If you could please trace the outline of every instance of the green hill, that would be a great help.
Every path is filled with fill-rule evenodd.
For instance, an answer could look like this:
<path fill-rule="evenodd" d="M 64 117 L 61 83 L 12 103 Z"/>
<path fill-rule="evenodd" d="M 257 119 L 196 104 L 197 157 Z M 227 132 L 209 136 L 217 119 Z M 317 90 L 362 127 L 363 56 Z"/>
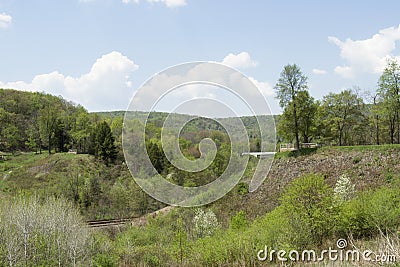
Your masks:
<path fill-rule="evenodd" d="M 93 266 L 260 266 L 256 253 L 265 247 L 290 250 L 330 247 L 339 238 L 347 238 L 359 247 L 374 249 L 380 253 L 397 254 L 399 241 L 400 213 L 400 145 L 353 146 L 343 147 L 327 146 L 316 149 L 304 149 L 299 152 L 277 153 L 273 164 L 263 184 L 253 193 L 248 192 L 248 184 L 259 159 L 251 157 L 243 178 L 234 189 L 218 201 L 199 208 L 177 208 L 162 216 L 154 212 L 166 206 L 148 196 L 135 182 L 124 161 L 121 143 L 124 111 L 89 113 L 82 107 L 67 102 L 60 98 L 39 93 L 27 93 L 11 90 L 0 90 L 0 199 L 3 204 L 0 208 L 0 220 L 10 226 L 23 244 L 20 228 L 7 213 L 8 204 L 15 210 L 29 207 L 13 207 L 13 203 L 24 203 L 24 199 L 42 199 L 41 214 L 46 214 L 46 202 L 61 198 L 57 205 L 71 203 L 71 209 L 78 211 L 81 221 L 85 220 L 135 217 L 150 214 L 143 224 L 88 232 L 86 238 L 93 241 L 86 252 Z M 207 118 L 192 119 L 182 130 L 179 144 L 184 156 L 192 160 L 200 157 L 198 144 L 204 138 L 212 138 L 218 147 L 216 158 L 207 170 L 197 173 L 184 172 L 169 163 L 162 149 L 160 135 L 167 113 L 150 113 L 145 135 L 147 155 L 136 155 L 133 166 L 141 167 L 145 157 L 149 156 L 158 173 L 173 183 L 186 186 L 199 186 L 214 180 L 224 171 L 229 160 L 230 146 L 229 137 L 219 124 Z M 249 133 L 251 150 L 260 151 L 260 134 L 255 117 L 243 117 L 243 122 Z M 9 248 L 0 234 L 0 265 L 5 262 L 4 252 Z M 137 123 L 144 118 L 144 112 L 131 112 Z M 271 128 L 265 133 L 269 142 L 273 141 L 274 133 Z M 43 220 L 44 226 L 34 226 L 42 233 L 46 233 L 47 221 Z M 134 127 L 125 129 L 131 131 L 133 140 L 140 135 Z M 233 118 L 223 118 L 225 123 L 235 127 Z M 35 244 L 42 244 L 42 236 L 35 236 Z M 183 119 L 191 116 L 177 114 Z M 110 158 L 105 153 L 111 149 Z M 274 263 L 280 264 L 275 257 Z M 26 203 L 38 203 L 30 200 Z"/>

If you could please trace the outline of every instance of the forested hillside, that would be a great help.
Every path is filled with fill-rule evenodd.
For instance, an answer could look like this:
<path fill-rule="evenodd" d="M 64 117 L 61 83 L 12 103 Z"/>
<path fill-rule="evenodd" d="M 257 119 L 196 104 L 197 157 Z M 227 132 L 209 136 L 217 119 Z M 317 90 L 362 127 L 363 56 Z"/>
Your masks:
<path fill-rule="evenodd" d="M 160 139 L 167 113 L 151 112 L 144 125 L 146 113 L 134 111 L 127 113 L 133 118 L 125 128 L 123 111 L 90 113 L 82 107 L 51 95 L 0 89 L 0 266 L 46 266 L 63 265 L 102 266 L 256 266 L 264 264 L 257 259 L 257 253 L 265 247 L 289 250 L 302 250 L 332 247 L 339 238 L 348 240 L 354 249 L 365 248 L 400 259 L 399 223 L 400 219 L 400 178 L 399 173 L 400 111 L 400 66 L 394 61 L 390 61 L 378 82 L 378 90 L 370 99 L 354 88 L 327 95 L 316 101 L 307 90 L 307 79 L 296 65 L 286 65 L 275 88 L 284 113 L 275 117 L 278 142 L 296 142 L 297 151 L 278 153 L 264 183 L 254 192 L 249 192 L 249 182 L 260 159 L 251 156 L 240 182 L 224 197 L 200 208 L 174 208 L 167 216 L 155 215 L 144 220 L 144 224 L 89 231 L 84 220 L 129 218 L 143 216 L 166 206 L 146 194 L 136 183 L 127 167 L 138 168 L 137 176 L 144 174 L 140 170 L 148 156 L 156 172 L 172 183 L 187 187 L 201 186 L 214 181 L 226 170 L 232 151 L 232 140 L 225 129 L 213 119 L 183 115 L 176 115 L 189 122 L 181 129 L 178 141 L 180 150 L 186 159 L 193 160 L 201 157 L 199 146 L 201 140 L 211 138 L 217 149 L 214 160 L 206 169 L 196 172 L 185 171 L 173 165 L 166 156 Z M 276 134 L 272 126 L 263 138 L 256 119 L 272 120 L 272 116 L 263 115 L 258 117 L 241 117 L 249 138 L 249 151 L 260 151 L 265 143 L 273 142 Z M 134 154 L 134 162 L 126 164 L 123 156 L 122 134 L 127 134 L 132 147 L 142 145 L 146 153 Z M 322 143 L 322 148 L 301 148 L 300 143 Z M 220 122 L 235 126 L 233 118 L 221 118 Z M 144 129 L 145 144 L 138 144 L 144 134 L 137 129 Z M 275 257 L 270 262 L 278 264 L 283 263 Z M 270 152 L 276 147 L 267 147 Z M 290 264 L 298 264 L 292 259 Z"/>
<path fill-rule="evenodd" d="M 105 160 L 114 160 L 118 153 L 114 142 L 115 138 L 121 130 L 122 121 L 119 125 L 111 124 L 111 128 L 107 123 L 102 123 L 96 114 L 89 114 L 85 108 L 67 101 L 62 98 L 42 93 L 0 89 L 0 151 L 13 153 L 17 151 L 26 152 L 33 151 L 41 154 L 44 149 L 50 154 L 57 152 L 66 152 L 72 149 L 79 153 L 86 153 L 93 154 Z"/>
<path fill-rule="evenodd" d="M 338 93 L 331 93 L 325 96 L 320 100 L 315 100 L 308 91 L 306 82 L 292 94 L 290 99 L 282 102 L 283 114 L 274 116 L 277 128 L 277 142 L 297 142 L 307 143 L 312 142 L 327 145 L 350 145 L 391 144 L 400 143 L 400 120 L 399 83 L 398 78 L 400 67 L 396 61 L 390 61 L 378 82 L 378 88 L 376 92 L 365 93 L 359 88 L 346 89 Z M 36 151 L 40 153 L 43 149 L 53 152 L 64 152 L 73 149 L 80 153 L 98 154 L 98 144 L 96 144 L 96 133 L 100 130 L 99 126 L 101 121 L 106 121 L 111 131 L 117 146 L 121 146 L 121 139 L 124 111 L 110 112 L 89 113 L 82 106 L 69 102 L 62 98 L 42 93 L 0 89 L 0 151 L 6 152 L 25 151 Z M 210 131 L 223 132 L 222 126 L 212 120 L 204 118 L 197 118 L 184 128 L 184 138 L 194 141 L 190 134 L 200 131 Z M 261 137 L 255 117 L 241 117 L 250 138 L 250 146 L 252 151 L 260 150 Z M 168 113 L 151 112 L 147 120 L 148 128 L 161 128 Z M 282 73 L 283 83 L 292 77 L 285 75 L 285 71 L 296 71 L 298 75 L 303 75 L 297 65 L 287 65 Z M 278 82 L 276 86 L 279 98 L 283 97 L 279 92 L 287 86 Z M 143 119 L 147 114 L 143 112 L 131 112 L 135 117 Z M 267 132 L 271 140 L 274 134 L 271 126 Z M 230 118 L 225 118 L 220 120 L 229 123 Z M 104 126 L 102 130 L 109 131 Z M 115 159 L 115 154 L 110 156 Z M 305 82 L 308 78 L 304 76 Z M 188 117 L 194 116 L 180 115 Z"/>

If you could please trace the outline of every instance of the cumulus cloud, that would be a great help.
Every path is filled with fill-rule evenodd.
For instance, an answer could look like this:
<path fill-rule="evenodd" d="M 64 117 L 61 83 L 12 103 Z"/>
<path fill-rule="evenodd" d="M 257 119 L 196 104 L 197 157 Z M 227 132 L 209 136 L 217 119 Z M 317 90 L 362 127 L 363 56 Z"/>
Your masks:
<path fill-rule="evenodd" d="M 266 82 L 261 82 L 252 77 L 249 77 L 250 81 L 252 81 L 258 88 L 262 93 L 265 96 L 274 96 L 275 93 L 273 87 L 270 83 Z"/>
<path fill-rule="evenodd" d="M 341 57 L 347 62 L 342 66 L 335 67 L 335 72 L 340 75 L 346 78 L 351 78 L 360 73 L 372 73 L 377 74 L 382 72 L 387 62 L 387 58 L 393 57 L 400 58 L 392 53 L 396 48 L 396 42 L 400 40 L 400 25 L 397 27 L 392 27 L 380 30 L 377 34 L 375 34 L 370 38 L 362 40 L 353 40 L 349 38 L 344 41 L 339 40 L 337 37 L 328 36 L 328 40 L 339 47 Z"/>
<path fill-rule="evenodd" d="M 56 71 L 46 74 L 36 75 L 31 82 L 18 81 L 16 82 L 0 82 L 0 87 L 5 88 L 10 88 L 28 91 L 43 91 L 57 95 L 61 95 L 65 98 L 84 105 L 87 108 L 92 111 L 97 110 L 103 110 L 107 107 L 109 109 L 119 109 L 129 104 L 125 101 L 130 97 L 132 84 L 131 77 L 132 73 L 139 68 L 132 60 L 118 52 L 114 51 L 97 59 L 91 68 L 89 72 L 78 77 L 66 76 Z"/>
<path fill-rule="evenodd" d="M 229 53 L 227 56 L 225 56 L 221 63 L 231 67 L 239 69 L 243 69 L 251 67 L 255 67 L 259 64 L 254 60 L 253 60 L 248 52 L 242 52 L 238 54 Z M 272 96 L 274 95 L 274 91 L 272 86 L 267 82 L 261 82 L 252 77 L 249 77 L 250 81 L 252 81 L 260 90 L 263 94 L 265 96 Z"/>
<path fill-rule="evenodd" d="M 7 28 L 11 25 L 12 21 L 12 17 L 9 15 L 5 13 L 0 13 L 0 28 L 4 28 L 3 29 Z"/>
<path fill-rule="evenodd" d="M 157 102 L 157 108 L 163 111 L 172 112 L 182 103 L 201 98 L 205 98 L 216 101 L 230 107 L 238 114 L 252 114 L 250 111 L 256 114 L 269 114 L 270 110 L 265 106 L 265 98 L 274 94 L 272 87 L 268 82 L 260 82 L 253 78 L 248 78 L 242 74 L 224 66 L 219 64 L 201 63 L 194 63 L 191 65 L 178 66 L 172 69 L 168 69 L 158 74 L 145 84 L 135 95 L 131 103 L 130 110 L 149 110 L 154 107 L 153 104 Z M 209 116 L 213 112 L 215 117 L 221 116 L 221 112 L 217 109 L 205 110 Z M 195 107 L 189 105 L 188 108 L 194 110 Z M 206 86 L 202 83 L 206 81 Z M 188 110 L 188 114 L 193 114 Z M 252 111 L 247 108 L 251 107 Z"/>
<path fill-rule="evenodd" d="M 323 75 L 327 74 L 327 71 L 325 70 L 314 68 L 312 71 L 313 74 L 319 75 Z"/>
<path fill-rule="evenodd" d="M 222 63 L 231 67 L 241 69 L 252 67 L 256 67 L 258 64 L 256 61 L 252 60 L 248 52 L 242 52 L 240 53 L 235 55 L 235 54 L 230 53 L 223 59 Z"/>
<path fill-rule="evenodd" d="M 146 2 L 151 3 L 160 3 L 164 4 L 169 8 L 174 8 L 183 6 L 187 5 L 187 4 L 186 0 L 145 0 Z M 141 1 L 139 0 L 123 0 L 121 1 L 125 4 L 132 3 L 138 3 Z"/>

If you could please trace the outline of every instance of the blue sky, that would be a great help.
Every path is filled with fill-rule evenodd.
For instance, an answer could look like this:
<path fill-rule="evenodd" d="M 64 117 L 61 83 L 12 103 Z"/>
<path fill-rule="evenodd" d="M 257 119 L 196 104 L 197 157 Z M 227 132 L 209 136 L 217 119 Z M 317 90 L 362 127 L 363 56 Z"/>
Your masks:
<path fill-rule="evenodd" d="M 0 87 L 34 91 L 43 91 L 58 95 L 83 105 L 90 111 L 126 109 L 135 90 L 154 74 L 172 65 L 192 61 L 213 61 L 222 62 L 234 67 L 251 77 L 264 93 L 274 113 L 280 112 L 272 90 L 284 65 L 295 62 L 309 78 L 310 93 L 318 99 L 330 92 L 336 92 L 358 85 L 362 90 L 374 91 L 379 76 L 384 66 L 386 58 L 400 56 L 399 44 L 400 36 L 399 1 L 282 1 L 188 0 L 76 0 L 63 1 L 45 0 L 24 1 L 20 0 L 0 0 Z"/>

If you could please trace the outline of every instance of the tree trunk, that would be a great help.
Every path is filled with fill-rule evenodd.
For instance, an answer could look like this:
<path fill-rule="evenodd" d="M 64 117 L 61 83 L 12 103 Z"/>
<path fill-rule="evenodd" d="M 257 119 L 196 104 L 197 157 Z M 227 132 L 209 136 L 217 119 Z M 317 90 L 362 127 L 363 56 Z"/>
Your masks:
<path fill-rule="evenodd" d="M 399 112 L 400 111 L 396 110 L 396 116 L 397 132 L 397 144 L 400 144 L 400 129 L 399 116 Z"/>
<path fill-rule="evenodd" d="M 48 138 L 48 152 L 50 156 L 51 153 L 51 135 L 49 135 Z"/>
<path fill-rule="evenodd" d="M 380 144 L 379 139 L 379 118 L 377 115 L 376 121 L 377 119 L 376 126 L 376 140 L 378 146 Z"/>
<path fill-rule="evenodd" d="M 295 133 L 296 143 L 296 147 L 297 151 L 300 151 L 301 148 L 300 147 L 299 133 L 298 126 L 298 121 L 296 108 L 296 104 L 294 98 L 293 100 L 293 111 L 295 126 Z"/>
<path fill-rule="evenodd" d="M 380 144 L 379 139 L 379 116 L 377 113 L 375 117 L 376 123 L 376 142 L 378 146 Z M 375 95 L 373 99 L 373 102 L 375 109 L 377 105 L 376 101 L 377 95 Z"/>
<path fill-rule="evenodd" d="M 392 118 L 390 121 L 390 136 L 391 144 L 394 144 L 394 140 L 395 124 L 395 118 Z"/>

